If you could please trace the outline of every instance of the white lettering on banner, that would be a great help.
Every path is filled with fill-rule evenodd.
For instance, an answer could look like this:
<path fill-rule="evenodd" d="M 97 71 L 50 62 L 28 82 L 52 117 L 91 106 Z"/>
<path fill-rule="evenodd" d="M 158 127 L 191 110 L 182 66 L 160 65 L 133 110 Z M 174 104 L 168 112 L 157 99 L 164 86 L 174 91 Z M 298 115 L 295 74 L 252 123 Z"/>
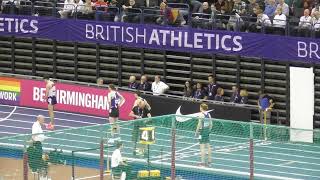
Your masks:
<path fill-rule="evenodd" d="M 155 41 L 157 45 L 160 45 L 159 38 L 157 30 L 153 29 L 152 34 L 151 32 L 151 36 L 149 42 L 150 45 L 154 43 L 152 42 Z"/>
<path fill-rule="evenodd" d="M 201 33 L 194 33 L 194 48 L 203 48 L 203 45 L 201 45 L 202 41 L 201 37 L 204 35 Z"/>
<path fill-rule="evenodd" d="M 298 41 L 297 44 L 298 57 L 299 57 L 303 58 L 308 57 L 312 59 L 315 58 L 320 59 L 320 57 L 319 44 L 318 44 L 314 42 L 306 43 L 307 42 Z"/>
<path fill-rule="evenodd" d="M 146 44 L 146 31 L 145 27 L 143 30 L 143 34 L 139 34 L 139 30 L 140 29 L 136 28 L 136 43 L 139 43 L 139 39 L 138 41 L 139 38 L 143 38 L 143 44 Z"/>
<path fill-rule="evenodd" d="M 184 47 L 188 48 L 192 48 L 194 46 L 190 43 L 188 43 L 188 32 L 184 32 Z"/>
<path fill-rule="evenodd" d="M 233 39 L 233 43 L 238 47 L 233 47 L 233 49 L 232 50 L 236 52 L 239 51 L 241 51 L 243 47 L 240 41 L 242 40 L 242 37 L 240 36 L 235 36 Z"/>
<path fill-rule="evenodd" d="M 40 101 L 40 88 L 34 87 L 33 89 L 33 93 L 32 100 L 35 101 Z"/>
<path fill-rule="evenodd" d="M 93 33 L 94 28 L 93 25 L 89 24 L 86 24 L 86 38 L 89 39 L 93 39 L 94 37 L 94 31 Z"/>
<path fill-rule="evenodd" d="M 156 29 L 158 28 L 151 29 L 147 29 L 143 27 L 129 27 L 117 25 L 103 25 L 99 24 L 95 25 L 90 24 L 86 24 L 86 39 L 94 39 L 108 41 L 116 43 L 133 43 L 149 47 L 150 45 L 163 46 L 167 46 L 167 48 L 193 48 L 200 49 L 232 51 L 237 52 L 243 50 L 242 40 L 241 36 L 225 34 L 225 35 L 207 32 L 200 32 L 186 31 L 174 30 Z M 311 46 L 313 52 L 316 51 L 316 46 Z"/>
<path fill-rule="evenodd" d="M 0 91 L 0 99 L 5 100 L 13 101 L 17 101 L 17 97 L 16 99 L 17 94 L 13 92 Z"/>
<path fill-rule="evenodd" d="M 0 18 L 0 32 L 13 32 L 17 33 L 20 32 L 25 33 L 29 33 L 36 34 L 38 31 L 38 26 L 37 28 L 38 21 L 36 20 L 23 19 L 11 18 Z"/>
<path fill-rule="evenodd" d="M 94 38 L 99 39 L 100 39 L 100 38 L 104 40 L 106 39 L 103 37 L 103 27 L 101 25 L 97 25 L 96 28 L 96 37 Z"/>
<path fill-rule="evenodd" d="M 221 46 L 224 50 L 229 51 L 231 50 L 231 48 L 226 46 L 225 42 L 227 39 L 231 39 L 231 36 L 229 35 L 224 35 L 226 36 L 222 36 L 221 42 Z"/>
<path fill-rule="evenodd" d="M 113 40 L 116 41 L 117 41 L 117 29 L 120 29 L 120 26 L 110 26 L 111 29 L 113 29 Z"/>
<path fill-rule="evenodd" d="M 180 31 L 177 32 L 178 36 L 175 36 L 175 31 L 171 31 L 171 46 L 174 47 L 175 45 L 175 43 L 173 42 L 177 41 L 178 43 L 178 47 L 181 47 L 182 45 L 182 32 Z"/>
<path fill-rule="evenodd" d="M 307 50 L 306 47 L 307 49 L 307 44 L 304 42 L 302 42 L 298 41 L 298 57 L 307 57 L 307 53 L 308 55 Z"/>
<path fill-rule="evenodd" d="M 126 30 L 127 35 L 130 37 L 130 40 L 127 39 L 126 42 L 133 42 L 134 41 L 134 38 L 133 35 L 132 36 L 133 28 L 132 27 L 129 27 Z M 129 31 L 129 30 L 131 30 Z M 131 31 L 131 32 L 130 31 Z"/>
<path fill-rule="evenodd" d="M 33 101 L 44 101 L 44 99 L 43 99 L 45 96 L 45 90 L 47 89 L 43 88 L 34 87 L 33 89 L 33 93 L 32 98 L 33 96 Z"/>
<path fill-rule="evenodd" d="M 163 38 L 162 41 L 162 45 L 166 46 L 167 35 L 171 34 L 170 33 L 170 31 L 168 30 L 160 30 L 158 31 L 162 34 Z"/>
<path fill-rule="evenodd" d="M 75 106 L 89 108 L 104 110 L 105 110 L 109 109 L 109 106 L 107 96 L 103 96 L 95 94 L 77 92 L 75 91 L 57 90 L 57 100 L 58 104 L 62 104 Z M 32 100 L 35 101 L 43 101 L 43 97 L 45 96 L 45 88 L 41 88 L 35 87 L 33 89 Z M 13 95 L 7 95 L 3 93 L 2 94 L 0 90 L 0 99 L 2 99 L 2 97 L 7 98 L 7 96 L 11 99 L 16 100 L 16 93 L 13 97 Z"/>
<path fill-rule="evenodd" d="M 205 32 L 204 37 L 207 37 L 208 46 L 207 44 L 209 50 L 210 48 L 211 50 L 212 44 L 211 46 L 212 41 L 210 40 L 216 35 L 212 34 L 208 34 L 206 33 Z"/>
<path fill-rule="evenodd" d="M 320 59 L 319 55 L 317 54 L 319 49 L 319 45 L 317 43 L 311 42 L 310 43 L 310 49 L 309 58 L 313 58 L 313 53 L 314 55 L 317 59 Z"/>

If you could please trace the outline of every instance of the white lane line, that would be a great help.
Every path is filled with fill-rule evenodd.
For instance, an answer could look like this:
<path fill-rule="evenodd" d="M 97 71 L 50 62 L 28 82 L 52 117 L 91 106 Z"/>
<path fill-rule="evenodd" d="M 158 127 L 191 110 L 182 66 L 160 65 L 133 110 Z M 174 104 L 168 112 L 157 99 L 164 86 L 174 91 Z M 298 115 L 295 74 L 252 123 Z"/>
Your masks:
<path fill-rule="evenodd" d="M 4 118 L 0 119 L 0 122 L 2 122 L 6 120 L 8 120 L 9 116 L 10 118 L 12 114 L 16 111 L 17 107 L 18 106 L 14 106 L 14 108 L 9 114 L 9 115 Z"/>
<path fill-rule="evenodd" d="M 296 163 L 296 161 L 287 161 L 287 162 L 279 164 L 278 166 L 290 165 L 291 164 Z"/>
<path fill-rule="evenodd" d="M 60 118 L 54 118 L 57 120 L 66 121 L 80 123 L 92 125 L 99 125 L 99 123 L 86 122 L 77 120 L 66 119 Z M 36 117 L 36 115 L 25 114 L 21 113 L 15 113 L 13 114 L 19 115 L 32 117 Z M 47 116 L 45 116 L 45 118 L 50 118 Z"/>
<path fill-rule="evenodd" d="M 106 120 L 108 118 L 106 117 L 102 117 L 87 115 L 74 113 L 66 112 L 59 111 L 55 111 L 55 113 L 70 114 L 70 115 L 79 116 L 88 117 L 93 118 Z M 24 109 L 28 109 L 32 110 L 43 111 L 47 112 L 49 110 L 43 109 L 39 109 L 35 108 L 25 107 L 19 106 L 19 108 Z M 6 105 L 0 104 L 0 108 L 1 106 L 8 107 L 14 107 L 11 105 Z"/>
<path fill-rule="evenodd" d="M 4 131 L 0 131 L 0 134 L 11 134 L 16 135 L 21 133 L 8 132 Z"/>

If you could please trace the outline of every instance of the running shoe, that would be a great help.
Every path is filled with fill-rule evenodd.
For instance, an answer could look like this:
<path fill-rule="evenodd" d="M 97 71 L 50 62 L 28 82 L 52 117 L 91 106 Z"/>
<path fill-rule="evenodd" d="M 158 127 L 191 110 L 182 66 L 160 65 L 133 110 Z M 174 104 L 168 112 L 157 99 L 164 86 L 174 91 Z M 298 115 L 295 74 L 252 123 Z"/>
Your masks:
<path fill-rule="evenodd" d="M 54 130 L 54 124 L 53 126 L 50 122 L 49 124 L 46 124 L 46 129 L 50 130 Z"/>

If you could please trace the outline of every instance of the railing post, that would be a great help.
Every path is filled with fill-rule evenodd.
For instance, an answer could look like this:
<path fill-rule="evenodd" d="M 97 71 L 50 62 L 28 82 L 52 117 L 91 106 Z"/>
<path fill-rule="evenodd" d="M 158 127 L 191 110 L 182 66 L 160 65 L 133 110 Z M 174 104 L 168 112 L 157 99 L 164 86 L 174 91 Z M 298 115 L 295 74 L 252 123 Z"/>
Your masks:
<path fill-rule="evenodd" d="M 171 143 L 171 180 L 175 180 L 176 176 L 175 173 L 176 175 L 175 166 L 175 153 L 176 147 L 175 149 L 176 141 L 176 126 L 175 122 L 176 122 L 175 116 L 170 117 L 172 118 L 172 122 L 171 135 L 172 136 Z"/>
<path fill-rule="evenodd" d="M 250 180 L 254 180 L 254 151 L 253 136 L 253 127 L 251 122 L 250 124 L 250 140 L 248 141 L 250 141 L 249 145 L 250 143 L 249 150 L 250 148 L 249 152 L 250 156 L 249 154 L 250 160 L 249 158 L 250 164 Z"/>

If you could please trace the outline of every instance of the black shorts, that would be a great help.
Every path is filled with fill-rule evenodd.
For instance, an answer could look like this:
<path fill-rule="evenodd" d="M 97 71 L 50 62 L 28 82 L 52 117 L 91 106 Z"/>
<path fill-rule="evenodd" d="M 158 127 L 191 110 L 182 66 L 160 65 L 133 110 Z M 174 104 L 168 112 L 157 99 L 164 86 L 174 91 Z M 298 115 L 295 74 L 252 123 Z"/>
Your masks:
<path fill-rule="evenodd" d="M 47 100 L 47 103 L 51 105 L 53 105 L 57 104 L 57 101 L 56 96 L 49 96 Z"/>
<path fill-rule="evenodd" d="M 119 109 L 117 108 L 111 108 L 109 115 L 109 117 L 116 118 L 120 117 L 119 116 Z"/>

